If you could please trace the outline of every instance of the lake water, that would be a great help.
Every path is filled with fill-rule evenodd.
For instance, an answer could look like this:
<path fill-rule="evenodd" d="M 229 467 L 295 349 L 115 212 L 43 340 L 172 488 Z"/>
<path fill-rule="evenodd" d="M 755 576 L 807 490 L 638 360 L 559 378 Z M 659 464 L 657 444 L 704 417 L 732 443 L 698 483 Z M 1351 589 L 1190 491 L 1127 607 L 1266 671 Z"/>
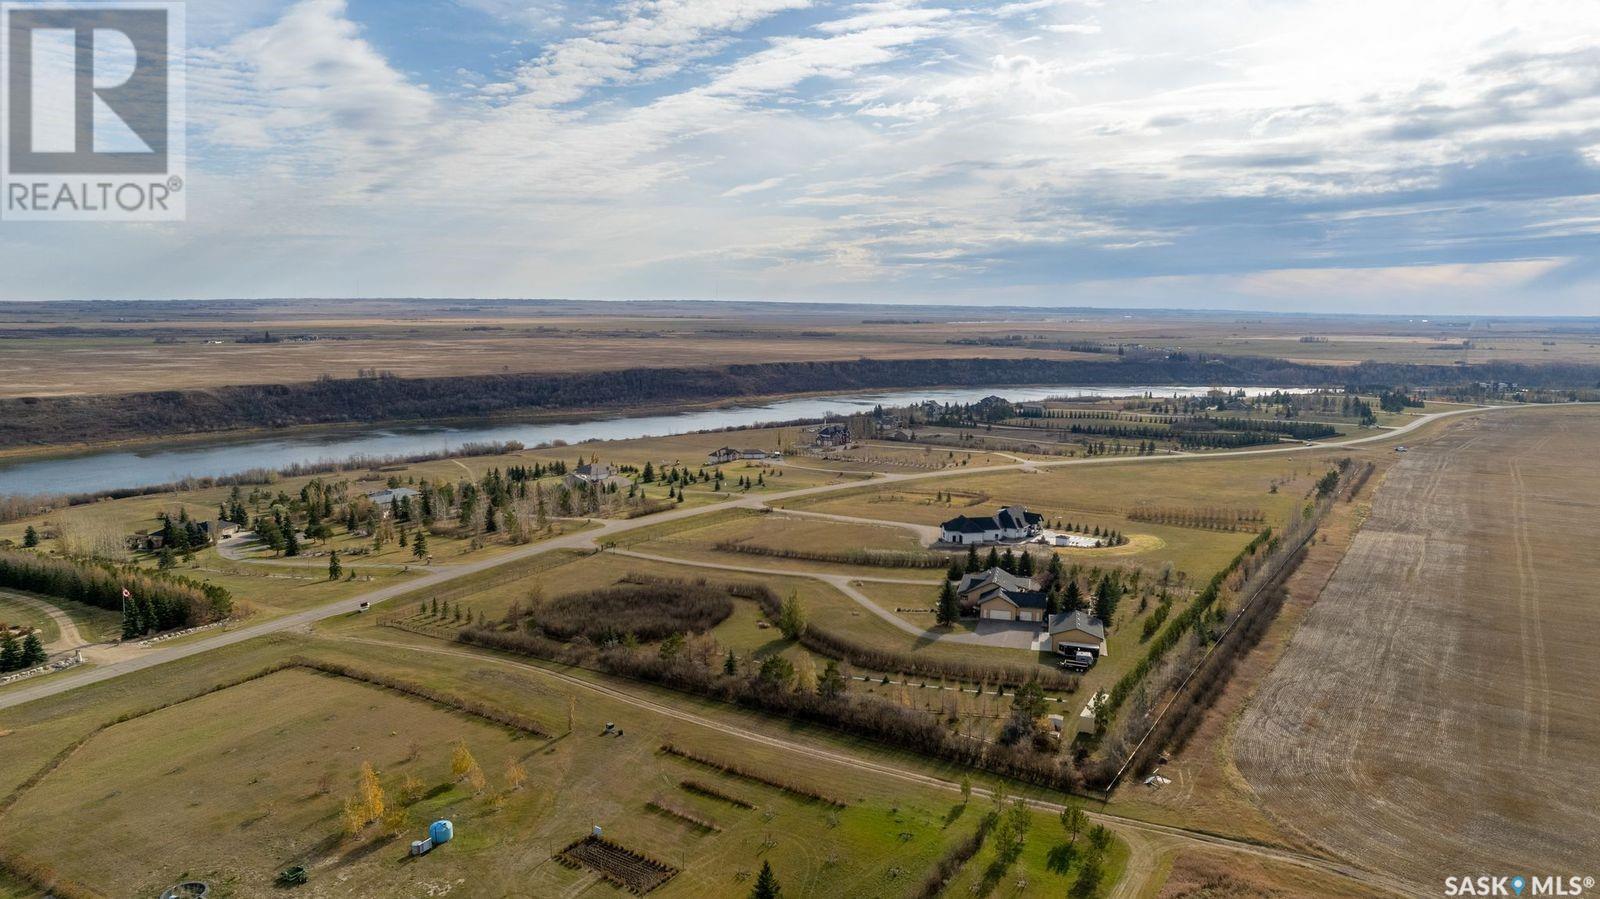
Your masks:
<path fill-rule="evenodd" d="M 104 451 L 26 461 L 0 467 L 0 494 L 71 494 L 172 483 L 187 477 L 223 476 L 257 468 L 278 469 L 294 464 L 348 459 L 357 456 L 405 456 L 448 450 L 470 442 L 518 441 L 528 446 L 557 441 L 570 443 L 661 436 L 800 419 L 816 419 L 871 410 L 875 405 L 900 406 L 931 400 L 942 403 L 970 403 L 995 394 L 1016 402 L 1059 396 L 1121 396 L 1149 394 L 1166 397 L 1201 395 L 1213 388 L 1172 386 L 1095 387 L 1037 386 L 882 391 L 789 399 L 758 405 L 736 405 L 677 414 L 600 418 L 572 422 L 492 423 L 447 427 L 413 426 L 302 432 L 289 436 L 225 440 L 135 451 Z M 1244 388 L 1251 394 L 1270 393 L 1273 388 Z"/>

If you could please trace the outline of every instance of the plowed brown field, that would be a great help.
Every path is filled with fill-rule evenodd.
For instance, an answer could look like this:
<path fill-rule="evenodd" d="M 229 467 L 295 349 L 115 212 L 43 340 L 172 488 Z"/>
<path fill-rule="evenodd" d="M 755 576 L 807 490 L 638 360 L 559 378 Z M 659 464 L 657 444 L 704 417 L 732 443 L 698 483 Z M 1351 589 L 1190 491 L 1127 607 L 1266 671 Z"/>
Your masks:
<path fill-rule="evenodd" d="M 1238 766 L 1270 817 L 1352 863 L 1392 875 L 1423 895 L 1441 895 L 1447 875 L 1600 875 L 1600 700 L 1600 407 L 1503 412 L 1462 421 L 1425 445 L 1414 446 L 1386 477 L 1370 517 L 1284 656 L 1244 714 L 1234 743 Z"/>

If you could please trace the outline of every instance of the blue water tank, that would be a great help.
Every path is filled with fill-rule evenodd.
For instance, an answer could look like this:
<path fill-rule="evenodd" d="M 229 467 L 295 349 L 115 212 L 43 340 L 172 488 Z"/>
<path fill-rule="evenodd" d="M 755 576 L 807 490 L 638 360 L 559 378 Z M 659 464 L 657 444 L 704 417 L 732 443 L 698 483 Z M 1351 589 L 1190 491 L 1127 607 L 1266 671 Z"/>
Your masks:
<path fill-rule="evenodd" d="M 429 829 L 429 836 L 435 845 L 446 843 L 452 839 L 453 835 L 453 826 L 451 821 L 447 820 L 439 820 L 432 823 Z"/>

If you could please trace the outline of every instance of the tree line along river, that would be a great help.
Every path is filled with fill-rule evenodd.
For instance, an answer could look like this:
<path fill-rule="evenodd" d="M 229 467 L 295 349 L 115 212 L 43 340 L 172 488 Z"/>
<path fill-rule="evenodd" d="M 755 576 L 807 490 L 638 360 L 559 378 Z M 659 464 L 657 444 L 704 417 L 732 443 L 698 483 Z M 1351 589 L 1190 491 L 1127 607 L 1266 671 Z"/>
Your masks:
<path fill-rule="evenodd" d="M 594 418 L 560 422 L 499 422 L 445 426 L 413 425 L 300 431 L 284 435 L 211 440 L 129 450 L 102 450 L 21 461 L 0 467 L 0 495 L 67 495 L 174 483 L 190 477 L 219 477 L 256 469 L 280 469 L 288 466 L 363 457 L 401 457 L 446 451 L 467 444 L 517 441 L 528 447 L 560 441 L 570 444 L 593 440 L 615 440 L 752 426 L 763 423 L 825 418 L 869 411 L 876 406 L 903 406 L 929 401 L 964 405 L 994 394 L 1015 402 L 1074 396 L 1197 396 L 1213 389 L 1236 390 L 1240 388 L 1164 386 L 1087 387 L 1045 386 L 897 390 L 782 399 L 760 404 L 739 404 L 679 413 Z M 1275 387 L 1242 388 L 1251 394 L 1271 393 Z"/>

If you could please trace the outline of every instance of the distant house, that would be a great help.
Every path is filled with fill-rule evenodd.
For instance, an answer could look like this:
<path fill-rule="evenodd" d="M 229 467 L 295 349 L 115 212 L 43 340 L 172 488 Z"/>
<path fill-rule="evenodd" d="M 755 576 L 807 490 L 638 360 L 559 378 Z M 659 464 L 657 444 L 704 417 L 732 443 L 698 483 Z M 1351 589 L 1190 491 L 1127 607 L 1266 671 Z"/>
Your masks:
<path fill-rule="evenodd" d="M 826 447 L 847 446 L 851 441 L 848 427 L 843 424 L 830 424 L 823 426 L 817 430 L 814 442 L 818 447 Z"/>
<path fill-rule="evenodd" d="M 205 521 L 200 523 L 201 530 L 215 542 L 233 537 L 245 529 L 242 526 L 228 520 L 218 520 L 216 521 Z"/>
<path fill-rule="evenodd" d="M 366 495 L 374 504 L 386 510 L 395 502 L 402 499 L 412 498 L 419 495 L 417 490 L 410 488 L 399 487 L 375 492 Z"/>
<path fill-rule="evenodd" d="M 1058 613 L 1049 620 L 1048 629 L 1051 649 L 1062 654 L 1069 654 L 1081 651 L 1089 652 L 1098 659 L 1106 654 L 1105 631 L 1102 621 L 1082 611 Z"/>
<path fill-rule="evenodd" d="M 398 487 L 383 490 L 367 494 L 367 498 L 373 502 L 381 518 L 389 518 L 396 503 L 407 501 L 419 495 L 418 491 L 412 488 Z"/>
<path fill-rule="evenodd" d="M 596 488 L 605 487 L 615 484 L 619 485 L 628 483 L 627 479 L 617 474 L 614 468 L 608 464 L 594 463 L 585 463 L 579 465 L 566 476 L 565 481 L 569 487 L 577 488 L 586 486 Z"/>
<path fill-rule="evenodd" d="M 998 590 L 978 604 L 979 619 L 1006 621 L 1043 622 L 1047 616 L 1048 600 L 1046 593 L 1038 591 L 1016 591 Z"/>
<path fill-rule="evenodd" d="M 1032 580 L 1011 574 L 997 567 L 986 571 L 966 574 L 959 584 L 956 591 L 963 611 L 970 612 L 986 600 L 1001 592 L 1030 592 L 1036 590 L 1036 585 Z"/>
<path fill-rule="evenodd" d="M 164 536 L 158 532 L 151 533 L 147 532 L 130 535 L 126 538 L 126 544 L 130 551 L 137 552 L 157 552 L 164 546 Z"/>
<path fill-rule="evenodd" d="M 1007 506 L 992 516 L 958 516 L 941 524 L 941 542 L 948 544 L 982 544 L 1025 540 L 1037 536 L 1042 530 L 1043 516 L 1037 513 L 1029 512 L 1022 506 Z"/>
<path fill-rule="evenodd" d="M 759 460 L 768 458 L 769 454 L 765 451 L 757 449 L 737 449 L 730 447 L 724 447 L 710 453 L 707 458 L 707 465 L 717 465 L 738 460 Z"/>

